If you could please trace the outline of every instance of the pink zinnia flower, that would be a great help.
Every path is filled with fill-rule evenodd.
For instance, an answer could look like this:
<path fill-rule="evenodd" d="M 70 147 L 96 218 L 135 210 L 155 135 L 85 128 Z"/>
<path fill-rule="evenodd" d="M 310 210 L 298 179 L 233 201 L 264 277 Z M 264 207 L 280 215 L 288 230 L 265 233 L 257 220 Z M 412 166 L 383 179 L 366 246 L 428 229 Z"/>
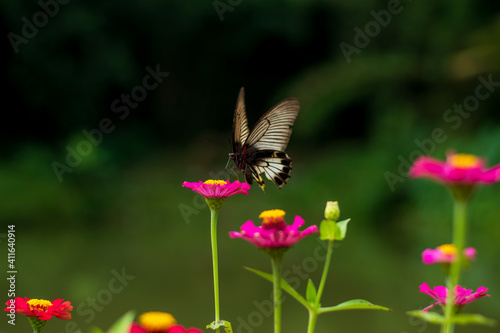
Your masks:
<path fill-rule="evenodd" d="M 248 191 L 251 187 L 246 183 L 241 183 L 238 181 L 232 182 L 221 180 L 208 180 L 204 182 L 201 181 L 197 182 L 183 182 L 182 186 L 189 188 L 207 198 L 218 198 L 216 199 L 226 198 L 236 194 L 241 193 L 248 195 Z"/>
<path fill-rule="evenodd" d="M 457 258 L 457 251 L 456 247 L 452 244 L 446 244 L 439 246 L 435 249 L 427 249 L 422 252 L 422 260 L 424 264 L 447 263 L 454 262 Z M 463 253 L 466 258 L 471 261 L 475 260 L 476 250 L 471 247 L 464 249 Z"/>
<path fill-rule="evenodd" d="M 167 328 L 163 328 L 159 330 L 149 330 L 139 324 L 134 322 L 131 326 L 129 332 L 130 333 L 202 333 L 202 331 L 200 330 L 195 328 L 191 328 L 187 329 L 180 325 L 167 326 L 169 327 Z"/>
<path fill-rule="evenodd" d="M 250 189 L 250 185 L 246 183 L 241 183 L 238 181 L 232 182 L 221 180 L 208 180 L 204 182 L 201 181 L 197 182 L 184 182 L 181 186 L 189 188 L 205 197 L 205 199 L 211 211 L 215 211 L 214 210 L 218 211 L 221 207 L 225 199 L 230 196 L 241 193 L 248 195 L 248 190 Z"/>
<path fill-rule="evenodd" d="M 290 248 L 297 242 L 306 236 L 312 233 L 318 232 L 318 228 L 314 225 L 309 227 L 302 231 L 297 230 L 304 224 L 304 220 L 300 216 L 296 216 L 292 225 L 287 225 L 284 220 L 285 212 L 282 210 L 275 210 L 263 211 L 259 216 L 259 218 L 263 218 L 262 226 L 256 227 L 252 221 L 248 221 L 241 226 L 241 232 L 230 232 L 230 238 L 242 238 L 262 249 L 269 249 Z"/>
<path fill-rule="evenodd" d="M 458 285 L 454 289 L 453 304 L 459 308 L 478 299 L 487 296 L 491 296 L 485 293 L 489 290 L 482 286 L 478 288 L 476 292 L 472 293 L 473 289 L 465 289 Z M 426 312 L 433 307 L 438 304 L 445 306 L 448 292 L 447 288 L 443 286 L 437 286 L 432 289 L 429 287 L 427 283 L 423 283 L 420 287 L 420 292 L 424 293 L 434 298 L 437 302 L 423 309 L 422 311 Z"/>
<path fill-rule="evenodd" d="M 17 297 L 13 300 L 6 301 L 7 308 L 3 309 L 6 311 L 13 309 L 8 307 L 13 305 L 16 313 L 22 314 L 31 317 L 36 317 L 37 319 L 46 321 L 50 319 L 54 316 L 60 319 L 67 320 L 71 319 L 71 315 L 70 311 L 72 311 L 73 307 L 69 301 L 63 302 L 63 299 L 57 299 L 51 302 L 47 300 L 37 299 L 30 299 L 27 297 L 23 298 Z"/>
<path fill-rule="evenodd" d="M 133 322 L 129 330 L 129 333 L 202 333 L 199 329 L 193 328 L 185 329 L 182 325 L 177 325 L 177 321 L 170 313 L 153 311 L 141 314 L 138 319 L 141 324 Z"/>
<path fill-rule="evenodd" d="M 429 178 L 445 185 L 466 185 L 471 186 L 479 184 L 489 184 L 494 183 L 500 180 L 500 164 L 487 170 L 485 160 L 474 155 L 464 154 L 449 153 L 445 162 L 441 161 L 425 156 L 419 157 L 414 163 L 409 172 L 410 176 L 416 178 Z"/>

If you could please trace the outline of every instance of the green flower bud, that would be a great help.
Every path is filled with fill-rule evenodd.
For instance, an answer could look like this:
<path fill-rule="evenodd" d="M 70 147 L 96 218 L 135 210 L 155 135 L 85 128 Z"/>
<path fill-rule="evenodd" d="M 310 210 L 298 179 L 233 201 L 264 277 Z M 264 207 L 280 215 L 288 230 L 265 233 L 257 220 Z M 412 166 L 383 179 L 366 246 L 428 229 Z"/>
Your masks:
<path fill-rule="evenodd" d="M 326 205 L 325 211 L 324 215 L 327 220 L 336 222 L 338 219 L 340 215 L 340 211 L 338 201 L 328 201 Z"/>

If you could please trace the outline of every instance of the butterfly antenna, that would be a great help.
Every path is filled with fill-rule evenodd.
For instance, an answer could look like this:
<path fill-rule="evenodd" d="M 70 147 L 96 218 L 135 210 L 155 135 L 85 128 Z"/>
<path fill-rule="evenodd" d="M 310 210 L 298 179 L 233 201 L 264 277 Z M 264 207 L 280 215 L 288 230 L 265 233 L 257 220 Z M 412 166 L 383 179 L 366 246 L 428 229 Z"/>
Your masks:
<path fill-rule="evenodd" d="M 229 165 L 231 158 L 229 158 L 225 168 L 224 169 L 225 172 L 229 181 L 231 174 L 235 175 L 238 180 L 239 180 L 239 176 L 238 175 L 235 171 L 236 168 L 234 167 L 229 167 Z"/>
<path fill-rule="evenodd" d="M 228 157 L 228 161 L 224 169 L 225 172 L 228 179 L 229 181 L 230 177 L 228 170 L 228 167 L 231 159 L 232 158 Z"/>
<path fill-rule="evenodd" d="M 224 169 L 225 170 L 227 170 L 230 162 L 231 160 L 230 156 L 229 158 L 228 156 L 228 161 Z"/>

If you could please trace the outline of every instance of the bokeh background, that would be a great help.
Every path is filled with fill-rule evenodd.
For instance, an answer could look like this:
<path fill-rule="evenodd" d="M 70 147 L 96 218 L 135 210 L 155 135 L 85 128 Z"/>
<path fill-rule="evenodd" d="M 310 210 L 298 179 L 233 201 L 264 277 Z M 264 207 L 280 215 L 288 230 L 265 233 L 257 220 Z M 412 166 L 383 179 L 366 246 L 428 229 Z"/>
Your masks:
<path fill-rule="evenodd" d="M 294 161 L 291 181 L 280 191 L 268 180 L 265 194 L 255 184 L 247 197 L 240 194 L 227 200 L 219 215 L 219 235 L 222 318 L 232 321 L 236 333 L 272 332 L 272 316 L 267 309 L 272 285 L 242 269 L 244 265 L 270 272 L 269 258 L 246 242 L 225 236 L 248 219 L 256 220 L 262 209 L 283 208 L 290 222 L 295 214 L 303 217 L 308 225 L 320 223 L 326 200 L 340 200 L 343 218 L 352 218 L 347 238 L 336 248 L 322 304 L 332 305 L 357 297 L 392 308 L 392 313 L 363 311 L 341 312 L 320 316 L 316 332 L 438 332 L 438 328 L 410 319 L 405 312 L 429 305 L 432 299 L 418 292 L 419 284 L 441 285 L 444 279 L 439 267 L 421 265 L 420 252 L 451 241 L 452 201 L 445 188 L 425 180 L 410 180 L 406 175 L 410 162 L 423 153 L 443 159 L 449 149 L 483 156 L 493 164 L 500 163 L 500 127 L 498 83 L 500 79 L 500 4 L 480 0 L 404 1 L 357 0 L 151 1 L 0 1 L 4 40 L 2 69 L 2 116 L 0 178 L 0 209 L 3 274 L 7 271 L 7 225 L 16 225 L 16 296 L 69 300 L 76 306 L 71 323 L 52 319 L 43 331 L 49 333 L 89 332 L 93 325 L 106 329 L 121 315 L 132 308 L 138 313 L 154 310 L 171 312 L 182 325 L 201 327 L 213 320 L 212 281 L 209 233 L 209 211 L 193 192 L 181 187 L 182 182 L 224 177 L 235 102 L 240 87 L 245 87 L 248 119 L 252 125 L 267 109 L 285 97 L 297 97 L 302 105 L 287 151 Z M 483 314 L 500 321 L 498 185 L 479 189 L 469 210 L 468 245 L 477 247 L 479 260 L 462 275 L 464 287 L 488 286 L 491 296 L 466 307 L 466 312 Z M 310 236 L 286 254 L 284 266 L 304 294 L 307 276 L 318 282 L 323 261 L 312 259 L 319 241 Z M 284 304 L 283 332 L 305 332 L 308 313 L 290 298 Z M 140 95 L 148 67 L 170 73 L 144 96 Z M 19 315 L 13 327 L 4 316 L 0 325 L 2 332 L 27 332 L 29 322 Z M 109 291 L 114 272 L 125 272 L 129 279 L 120 291 Z M 473 104 L 480 78 L 494 83 L 480 90 L 489 96 Z M 458 327 L 455 332 L 495 332 L 498 328 Z M 133 93 L 142 101 L 127 105 L 126 97 Z M 468 102 L 466 112 L 455 113 L 453 107 Z M 104 120 L 108 133 L 94 134 Z M 1 293 L 7 301 L 5 277 Z M 84 133 L 94 133 L 92 145 Z M 441 133 L 437 142 L 432 132 Z"/>

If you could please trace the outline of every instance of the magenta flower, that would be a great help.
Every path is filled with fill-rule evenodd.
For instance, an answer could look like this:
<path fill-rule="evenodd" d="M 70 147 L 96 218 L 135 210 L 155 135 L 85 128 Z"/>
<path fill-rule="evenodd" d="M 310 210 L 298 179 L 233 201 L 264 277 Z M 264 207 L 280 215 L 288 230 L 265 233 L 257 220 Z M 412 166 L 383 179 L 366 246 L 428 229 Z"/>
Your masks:
<path fill-rule="evenodd" d="M 467 247 L 469 248 L 465 248 L 463 252 L 464 256 L 471 261 L 474 261 L 475 259 L 476 253 L 477 253 L 476 249 L 472 247 Z"/>
<path fill-rule="evenodd" d="M 180 325 L 178 325 L 176 319 L 169 313 L 154 311 L 146 312 L 139 316 L 140 324 L 135 322 L 130 326 L 128 333 L 202 333 L 200 329 L 192 328 L 187 329 Z"/>
<path fill-rule="evenodd" d="M 456 247 L 452 244 L 446 244 L 439 246 L 435 249 L 427 249 L 422 252 L 422 260 L 424 264 L 446 263 L 450 263 L 454 262 L 457 258 L 457 251 Z M 464 257 L 471 261 L 475 260 L 476 249 L 470 247 L 463 250 Z"/>
<path fill-rule="evenodd" d="M 468 154 L 463 154 L 449 153 L 445 162 L 441 161 L 425 156 L 419 157 L 414 163 L 409 172 L 409 175 L 414 178 L 428 178 L 445 185 L 466 185 L 471 186 L 479 184 L 490 184 L 500 181 L 500 164 L 487 170 L 485 160 L 476 156 Z"/>
<path fill-rule="evenodd" d="M 460 309 L 467 304 L 472 302 L 478 299 L 487 296 L 491 296 L 485 293 L 489 290 L 482 286 L 478 288 L 476 292 L 472 293 L 473 289 L 465 289 L 458 285 L 454 289 L 453 304 Z M 426 312 L 433 307 L 438 304 L 445 306 L 448 290 L 445 286 L 437 286 L 432 289 L 429 287 L 427 283 L 423 283 L 420 287 L 420 292 L 424 293 L 434 298 L 437 302 L 423 309 L 422 311 Z"/>
<path fill-rule="evenodd" d="M 223 203 L 226 198 L 236 194 L 241 193 L 248 195 L 248 190 L 250 189 L 250 185 L 246 183 L 241 183 L 238 181 L 232 182 L 221 180 L 208 180 L 204 182 L 201 181 L 197 182 L 183 182 L 182 186 L 189 188 L 205 197 L 206 202 L 211 210 L 219 210 Z"/>
<path fill-rule="evenodd" d="M 307 235 L 318 232 L 318 227 L 315 225 L 309 227 L 302 231 L 297 230 L 304 224 L 304 220 L 300 216 L 296 216 L 292 225 L 287 225 L 284 220 L 285 212 L 282 210 L 275 209 L 262 212 L 259 216 L 259 218 L 263 218 L 262 226 L 256 227 L 252 221 L 245 222 L 241 227 L 241 232 L 230 232 L 230 238 L 241 238 L 246 240 L 255 245 L 261 249 L 272 249 L 289 248 Z"/>
<path fill-rule="evenodd" d="M 248 195 L 248 191 L 251 187 L 246 183 L 240 183 L 239 181 L 231 182 L 226 181 L 222 180 L 208 180 L 204 182 L 201 181 L 197 182 L 183 182 L 182 186 L 189 188 L 207 198 L 226 198 L 236 194 L 241 193 Z"/>

